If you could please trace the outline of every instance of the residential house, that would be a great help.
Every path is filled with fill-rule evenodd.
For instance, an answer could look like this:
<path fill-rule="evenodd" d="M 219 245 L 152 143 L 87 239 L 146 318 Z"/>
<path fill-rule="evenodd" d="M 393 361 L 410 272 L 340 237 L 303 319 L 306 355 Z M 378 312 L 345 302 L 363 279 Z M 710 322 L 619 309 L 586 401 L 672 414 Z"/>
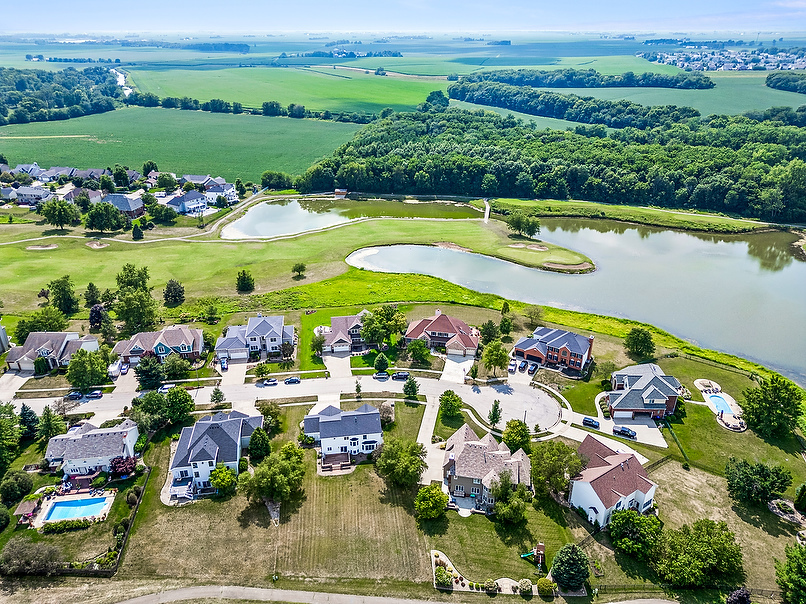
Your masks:
<path fill-rule="evenodd" d="M 238 197 L 237 192 L 233 184 L 228 183 L 220 184 L 216 183 L 206 189 L 204 195 L 206 196 L 208 206 L 215 205 L 219 196 L 223 196 L 227 200 L 227 204 L 232 205 L 238 201 Z"/>
<path fill-rule="evenodd" d="M 335 189 L 334 191 L 334 195 L 335 199 L 344 199 L 346 198 L 348 194 L 348 190 L 346 189 Z"/>
<path fill-rule="evenodd" d="M 116 194 L 109 194 L 102 198 L 101 202 L 106 203 L 110 203 L 122 213 L 130 218 L 137 218 L 144 215 L 145 212 L 143 200 L 138 196 L 130 196 L 114 193 Z"/>
<path fill-rule="evenodd" d="M 604 396 L 614 420 L 635 418 L 637 416 L 648 416 L 654 418 L 661 418 L 674 412 L 679 398 L 682 394 L 682 386 L 676 378 L 664 374 L 663 370 L 656 364 L 646 363 L 627 367 L 612 374 L 611 379 L 612 390 Z"/>
<path fill-rule="evenodd" d="M 316 335 L 323 335 L 325 339 L 323 351 L 336 353 L 341 352 L 359 352 L 367 349 L 367 344 L 360 333 L 363 326 L 363 317 L 371 313 L 365 309 L 355 315 L 331 317 L 331 326 L 320 326 L 315 329 Z"/>
<path fill-rule="evenodd" d="M 581 509 L 592 524 L 607 525 L 614 511 L 632 509 L 642 513 L 651 509 L 657 485 L 648 479 L 646 471 L 633 453 L 619 453 L 613 450 L 589 434 L 582 442 L 577 451 L 578 455 L 588 460 L 587 465 L 578 476 L 572 479 L 569 501 L 573 508 Z"/>
<path fill-rule="evenodd" d="M 232 326 L 227 328 L 224 336 L 219 338 L 216 343 L 215 351 L 218 358 L 239 359 L 246 359 L 252 354 L 261 354 L 265 353 L 269 356 L 276 356 L 281 354 L 281 347 L 283 343 L 295 344 L 294 326 L 284 326 L 284 316 L 263 316 L 259 314 L 255 317 L 249 318 L 246 325 Z"/>
<path fill-rule="evenodd" d="M 16 195 L 17 203 L 28 205 L 37 205 L 48 201 L 54 196 L 52 192 L 42 187 L 19 186 L 16 190 Z"/>
<path fill-rule="evenodd" d="M 210 475 L 218 464 L 222 464 L 231 469 L 237 474 L 239 461 L 248 446 L 255 428 L 263 427 L 263 415 L 250 416 L 237 411 L 227 413 L 219 412 L 214 415 L 202 417 L 194 425 L 183 428 L 170 467 L 173 479 L 170 489 L 171 496 L 192 497 L 193 492 L 211 488 Z"/>
<path fill-rule="evenodd" d="M 181 186 L 189 182 L 195 186 L 200 185 L 204 186 L 206 190 L 208 185 L 214 182 L 210 175 L 192 175 L 186 174 L 181 177 L 178 181 L 179 185 Z"/>
<path fill-rule="evenodd" d="M 208 208 L 208 198 L 203 194 L 196 190 L 192 190 L 180 195 L 176 196 L 166 203 L 172 208 L 180 214 L 197 214 L 203 212 Z"/>
<path fill-rule="evenodd" d="M 17 196 L 16 189 L 12 187 L 0 187 L 0 199 L 9 200 L 16 200 Z"/>
<path fill-rule="evenodd" d="M 18 164 L 12 171 L 11 169 L 11 174 L 15 174 L 24 173 L 28 174 L 34 178 L 37 178 L 44 170 L 35 162 L 31 164 Z"/>
<path fill-rule="evenodd" d="M 135 170 L 127 169 L 126 172 L 130 183 L 132 183 L 142 178 L 142 174 L 139 171 Z"/>
<path fill-rule="evenodd" d="M 10 349 L 10 345 L 6 330 L 4 326 L 0 325 L 0 355 Z"/>
<path fill-rule="evenodd" d="M 190 360 L 198 359 L 204 349 L 203 334 L 201 329 L 192 329 L 185 325 L 174 325 L 165 328 L 160 331 L 148 332 L 141 332 L 134 335 L 131 339 L 118 342 L 113 349 L 113 353 L 118 354 L 124 363 L 137 364 L 146 351 L 152 351 L 162 362 L 170 353 L 177 353 L 183 358 Z"/>
<path fill-rule="evenodd" d="M 5 173 L 10 173 L 10 167 L 8 164 L 0 163 L 0 174 Z"/>
<path fill-rule="evenodd" d="M 88 169 L 86 170 L 75 170 L 72 177 L 75 178 L 81 178 L 85 180 L 89 179 L 92 180 L 99 181 L 101 176 L 105 175 L 112 176 L 112 174 L 109 170 L 105 169 Z"/>
<path fill-rule="evenodd" d="M 51 167 L 50 169 L 42 172 L 38 175 L 37 179 L 44 183 L 58 180 L 62 176 L 66 176 L 67 178 L 71 178 L 75 172 L 75 168 L 67 167 Z"/>
<path fill-rule="evenodd" d="M 568 331 L 539 326 L 530 337 L 519 338 L 512 351 L 515 357 L 544 364 L 570 368 L 579 371 L 584 370 L 592 358 L 593 335 L 587 337 Z"/>
<path fill-rule="evenodd" d="M 64 199 L 70 202 L 74 202 L 76 198 L 83 193 L 86 193 L 91 203 L 99 203 L 103 198 L 104 194 L 102 191 L 77 187 L 73 189 L 64 195 Z"/>
<path fill-rule="evenodd" d="M 405 336 L 405 340 L 407 344 L 415 339 L 423 340 L 429 348 L 445 348 L 447 354 L 474 357 L 478 348 L 479 338 L 479 331 L 457 318 L 448 316 L 437 309 L 436 314 L 432 317 L 411 322 L 408 326 Z"/>
<path fill-rule="evenodd" d="M 368 404 L 364 404 L 355 411 L 343 411 L 331 405 L 326 407 L 317 413 L 306 415 L 303 420 L 303 426 L 305 435 L 313 438 L 316 442 L 320 443 L 322 455 L 347 454 L 351 455 L 368 454 L 384 443 L 380 419 L 380 414 L 378 409 Z"/>
<path fill-rule="evenodd" d="M 30 332 L 22 346 L 16 346 L 11 348 L 6 358 L 6 362 L 10 370 L 27 371 L 34 371 L 34 364 L 36 359 L 41 357 L 47 360 L 49 370 L 68 365 L 73 354 L 80 349 L 95 351 L 99 348 L 97 338 L 88 335 L 81 337 L 75 332 Z"/>
<path fill-rule="evenodd" d="M 489 509 L 496 501 L 491 493 L 492 486 L 502 471 L 509 471 L 513 485 L 524 484 L 531 489 L 531 466 L 529 457 L 521 448 L 512 454 L 506 444 L 497 442 L 489 432 L 480 439 L 467 423 L 446 440 L 442 469 L 449 493 L 452 497 L 469 497 L 476 500 L 476 508 Z"/>
<path fill-rule="evenodd" d="M 121 423 L 109 428 L 99 428 L 87 422 L 71 427 L 66 434 L 55 436 L 49 440 L 45 455 L 52 469 L 62 468 L 66 476 L 80 476 L 109 471 L 111 460 L 118 457 L 133 457 L 135 445 L 139 436 L 137 424 L 128 418 Z"/>

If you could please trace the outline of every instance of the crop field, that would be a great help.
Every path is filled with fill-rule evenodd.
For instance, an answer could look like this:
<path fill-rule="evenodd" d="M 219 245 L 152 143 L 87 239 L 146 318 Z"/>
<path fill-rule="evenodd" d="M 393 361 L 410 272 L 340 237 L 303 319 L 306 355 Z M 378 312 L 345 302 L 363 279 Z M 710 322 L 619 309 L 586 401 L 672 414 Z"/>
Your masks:
<path fill-rule="evenodd" d="M 447 88 L 447 81 L 428 78 L 378 76 L 363 70 L 326 67 L 310 68 L 284 68 L 257 67 L 251 68 L 205 69 L 130 70 L 130 78 L 140 92 L 151 92 L 161 97 L 172 96 L 179 97 L 188 96 L 202 100 L 214 98 L 240 102 L 249 107 L 260 107 L 264 101 L 277 100 L 284 106 L 292 103 L 303 104 L 307 109 L 372 113 L 388 107 L 401 111 L 412 110 L 434 90 Z M 386 59 L 372 59 L 382 65 Z"/>
<path fill-rule="evenodd" d="M 298 174 L 348 140 L 360 127 L 356 124 L 243 115 L 219 114 L 152 108 L 129 107 L 112 112 L 57 122 L 41 122 L 0 127 L 0 151 L 13 163 L 29 163 L 35 161 L 41 165 L 75 166 L 79 168 L 104 167 L 117 163 L 139 169 L 145 160 L 152 159 L 163 169 L 180 174 L 184 173 L 221 175 L 231 182 L 239 177 L 245 180 L 259 180 L 261 173 L 268 169 Z"/>

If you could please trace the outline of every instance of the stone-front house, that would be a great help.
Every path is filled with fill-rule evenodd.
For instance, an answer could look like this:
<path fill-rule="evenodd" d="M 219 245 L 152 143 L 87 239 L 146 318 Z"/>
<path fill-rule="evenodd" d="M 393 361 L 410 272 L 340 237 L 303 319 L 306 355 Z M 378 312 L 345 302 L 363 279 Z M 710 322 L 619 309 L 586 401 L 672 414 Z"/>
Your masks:
<path fill-rule="evenodd" d="M 545 327 L 537 327 L 531 337 L 520 338 L 512 349 L 515 357 L 551 366 L 567 367 L 582 372 L 592 358 L 593 335 L 586 337 L 573 332 Z"/>
<path fill-rule="evenodd" d="M 504 442 L 498 443 L 489 432 L 480 439 L 466 423 L 446 441 L 443 463 L 443 475 L 448 487 L 449 494 L 453 497 L 470 497 L 475 499 L 479 508 L 490 508 L 495 502 L 490 490 L 501 472 L 505 470 L 509 471 L 514 485 L 523 483 L 531 489 L 531 465 L 529 456 L 521 449 L 512 454 Z"/>
<path fill-rule="evenodd" d="M 325 339 L 323 351 L 336 353 L 341 352 L 361 352 L 367 348 L 367 344 L 361 335 L 361 330 L 363 326 L 363 318 L 370 313 L 365 309 L 355 315 L 331 317 L 331 326 L 320 326 L 316 328 L 315 333 L 323 335 Z"/>

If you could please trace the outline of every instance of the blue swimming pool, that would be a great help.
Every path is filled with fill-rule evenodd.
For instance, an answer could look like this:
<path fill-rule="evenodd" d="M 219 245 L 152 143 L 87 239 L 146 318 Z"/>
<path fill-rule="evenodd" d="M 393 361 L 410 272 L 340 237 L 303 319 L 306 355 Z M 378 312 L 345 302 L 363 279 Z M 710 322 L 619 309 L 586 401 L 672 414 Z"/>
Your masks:
<path fill-rule="evenodd" d="M 716 408 L 718 413 L 721 411 L 727 414 L 732 414 L 733 412 L 725 399 L 719 395 L 713 394 L 708 396 L 709 398 Z"/>
<path fill-rule="evenodd" d="M 53 521 L 87 517 L 99 515 L 105 506 L 107 498 L 105 497 L 92 498 L 68 501 L 59 501 L 55 502 L 47 514 L 46 521 Z"/>

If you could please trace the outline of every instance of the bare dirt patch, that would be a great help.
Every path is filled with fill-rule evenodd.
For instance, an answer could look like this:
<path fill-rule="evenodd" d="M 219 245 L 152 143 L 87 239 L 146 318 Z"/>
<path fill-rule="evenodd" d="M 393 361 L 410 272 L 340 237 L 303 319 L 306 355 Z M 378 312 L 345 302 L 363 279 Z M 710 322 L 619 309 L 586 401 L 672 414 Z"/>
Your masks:
<path fill-rule="evenodd" d="M 89 247 L 93 249 L 101 249 L 109 246 L 109 244 L 97 240 L 93 240 L 85 244 Z"/>
<path fill-rule="evenodd" d="M 563 264 L 548 262 L 543 265 L 548 268 L 553 269 L 565 271 L 573 271 L 573 272 L 589 270 L 595 268 L 591 263 L 585 262 L 571 265 L 569 264 Z"/>
<path fill-rule="evenodd" d="M 452 242 L 434 242 L 433 246 L 434 245 L 441 248 L 467 252 L 471 252 L 470 248 L 463 247 L 459 245 Z"/>
<path fill-rule="evenodd" d="M 29 250 L 50 250 L 58 248 L 58 244 L 49 244 L 45 245 L 35 245 L 27 246 L 26 249 Z"/>

